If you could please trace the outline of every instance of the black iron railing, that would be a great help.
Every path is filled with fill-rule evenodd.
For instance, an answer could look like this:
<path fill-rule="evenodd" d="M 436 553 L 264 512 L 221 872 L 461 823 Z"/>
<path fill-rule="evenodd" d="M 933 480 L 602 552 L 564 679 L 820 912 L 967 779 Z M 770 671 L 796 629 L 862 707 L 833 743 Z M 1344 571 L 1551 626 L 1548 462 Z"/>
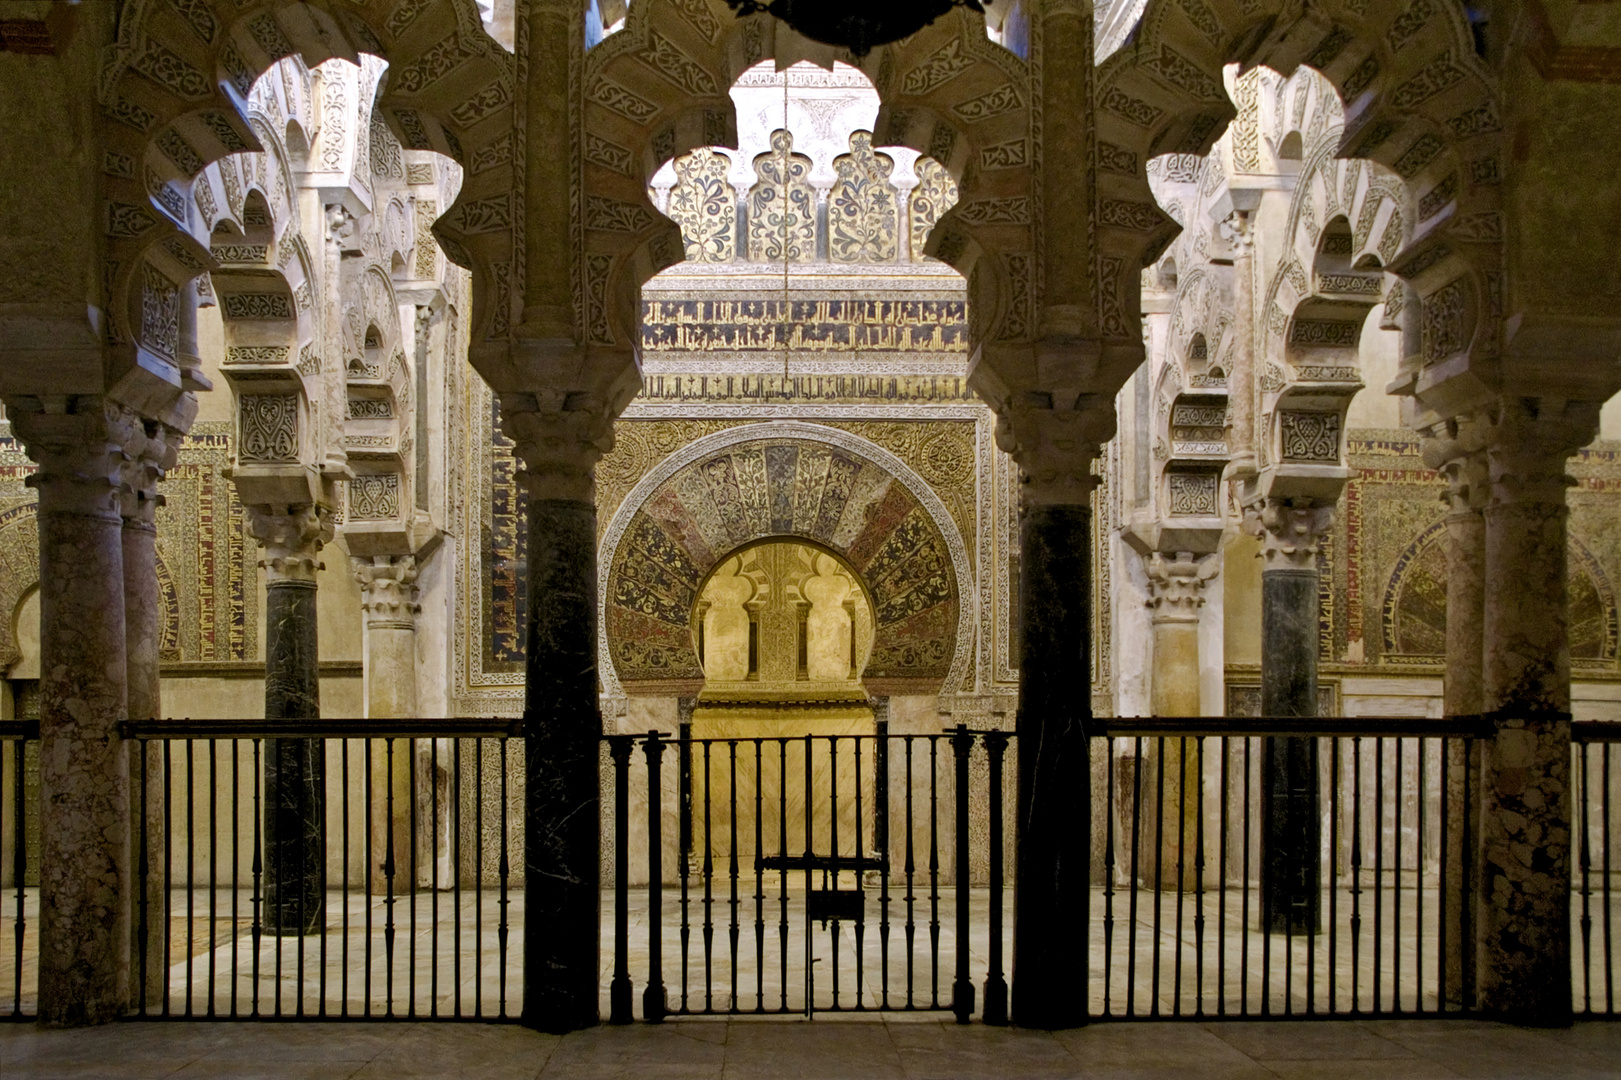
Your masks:
<path fill-rule="evenodd" d="M 37 758 L 38 721 L 0 722 L 0 1020 L 32 1020 L 37 1008 L 38 906 L 38 859 L 30 854 L 30 836 L 37 831 L 34 806 L 28 796 L 30 787 L 27 762 Z"/>
<path fill-rule="evenodd" d="M 1102 883 L 1100 942 L 1094 941 L 1090 1012 L 1097 1018 L 1446 1014 L 1472 1008 L 1472 906 L 1476 888 L 1465 854 L 1475 845 L 1479 723 L 1416 718 L 1112 719 L 1094 722 L 1094 788 L 1111 796 L 1094 802 L 1094 880 Z"/>
<path fill-rule="evenodd" d="M 1615 946 L 1614 929 L 1621 921 L 1621 825 L 1621 768 L 1621 724 L 1610 722 L 1579 722 L 1572 724 L 1575 826 L 1575 892 L 1572 898 L 1573 933 L 1573 1006 L 1577 1016 L 1616 1017 L 1616 984 L 1621 981 L 1621 952 Z"/>
<path fill-rule="evenodd" d="M 515 1019 L 521 1010 L 521 893 L 513 887 L 512 867 L 521 857 L 521 812 L 512 811 L 511 779 L 522 774 L 522 749 L 510 747 L 514 730 L 508 720 L 164 721 L 125 724 L 143 814 L 136 829 L 133 984 L 142 1018 Z M 291 863 L 285 845 L 267 845 L 265 815 L 289 795 L 275 786 L 303 781 L 317 788 Z M 306 740 L 311 776 L 268 778 L 266 765 L 283 741 Z"/>
<path fill-rule="evenodd" d="M 660 734 L 606 736 L 613 767 L 614 967 L 610 996 L 612 1021 L 633 1020 L 634 984 L 643 983 L 641 1017 L 721 1013 L 800 1013 L 889 1009 L 953 1010 L 965 1022 L 975 1009 L 970 953 L 989 965 L 987 1007 L 1005 1016 L 1003 847 L 1002 782 L 1008 736 L 963 729 L 948 733 L 680 739 Z M 969 762 L 975 754 L 992 758 L 993 785 L 972 812 Z M 630 969 L 629 926 L 646 926 L 636 972 Z M 675 806 L 682 819 L 667 831 L 661 820 L 663 805 Z M 974 874 L 975 859 L 991 850 L 990 871 Z M 666 747 L 678 748 L 673 771 L 664 764 Z M 633 803 L 647 812 L 633 822 L 628 815 Z"/>

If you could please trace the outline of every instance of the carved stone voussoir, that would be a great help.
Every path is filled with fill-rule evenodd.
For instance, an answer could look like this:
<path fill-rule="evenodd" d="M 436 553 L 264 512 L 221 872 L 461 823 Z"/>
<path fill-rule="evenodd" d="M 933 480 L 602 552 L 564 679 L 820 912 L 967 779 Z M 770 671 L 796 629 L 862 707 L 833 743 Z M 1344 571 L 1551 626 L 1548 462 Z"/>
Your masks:
<path fill-rule="evenodd" d="M 1309 501 L 1267 497 L 1258 500 L 1244 507 L 1243 528 L 1248 534 L 1261 539 L 1265 570 L 1315 569 L 1317 551 L 1332 522 L 1333 510 L 1332 505 L 1317 505 Z"/>
<path fill-rule="evenodd" d="M 265 552 L 259 565 L 266 569 L 268 585 L 293 582 L 314 584 L 316 573 L 322 566 L 317 557 L 322 547 L 331 541 L 335 532 L 332 510 L 328 507 L 314 504 L 296 505 L 250 505 L 246 507 L 249 532 Z"/>

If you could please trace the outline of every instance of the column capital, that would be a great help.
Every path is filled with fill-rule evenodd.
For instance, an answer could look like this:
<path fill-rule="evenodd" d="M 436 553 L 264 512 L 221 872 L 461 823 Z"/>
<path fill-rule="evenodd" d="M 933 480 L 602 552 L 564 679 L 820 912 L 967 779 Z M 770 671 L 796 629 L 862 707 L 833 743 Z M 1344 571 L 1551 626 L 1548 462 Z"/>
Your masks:
<path fill-rule="evenodd" d="M 1113 436 L 1116 422 L 1112 402 L 1096 408 L 1059 409 L 1010 407 L 997 421 L 997 442 L 1014 457 L 1021 470 L 1021 500 L 1024 505 L 1088 505 L 1099 478 L 1091 470 L 1102 451 L 1102 444 Z"/>
<path fill-rule="evenodd" d="M 416 557 L 410 555 L 398 556 L 381 555 L 368 557 L 351 557 L 351 563 L 356 581 L 361 585 L 362 595 L 361 605 L 369 626 L 415 629 L 415 620 L 421 609 L 417 601 L 419 590 L 416 583 L 419 573 Z"/>
<path fill-rule="evenodd" d="M 316 558 L 322 547 L 333 539 L 335 530 L 332 509 L 317 504 L 277 505 L 272 503 L 246 506 L 249 532 L 265 552 L 258 565 L 266 570 L 268 584 L 297 583 L 314 584 L 316 572 L 324 567 Z"/>
<path fill-rule="evenodd" d="M 1246 533 L 1262 540 L 1264 570 L 1315 569 L 1317 553 L 1322 539 L 1332 523 L 1334 507 L 1305 500 L 1268 496 L 1244 506 L 1242 527 Z"/>
<path fill-rule="evenodd" d="M 1484 509 L 1490 494 L 1488 458 L 1486 447 L 1492 429 L 1485 420 L 1476 416 L 1460 416 L 1439 424 L 1425 432 L 1421 442 L 1421 454 L 1426 464 L 1437 471 L 1447 483 L 1447 489 L 1440 498 L 1454 514 L 1478 514 Z"/>
<path fill-rule="evenodd" d="M 1598 433 L 1600 403 L 1549 398 L 1528 398 L 1503 401 L 1485 426 L 1484 444 L 1488 454 L 1492 505 L 1522 503 L 1565 504 L 1565 490 L 1574 483 L 1566 474 L 1566 462 L 1572 453 L 1591 442 Z"/>
<path fill-rule="evenodd" d="M 531 500 L 557 500 L 594 503 L 594 464 L 613 446 L 613 417 L 599 403 L 582 401 L 588 395 L 543 391 L 534 393 L 505 393 L 500 395 L 500 421 L 502 432 L 516 443 L 515 452 L 525 467 L 516 475 Z"/>
<path fill-rule="evenodd" d="M 1197 622 L 1198 609 L 1205 605 L 1205 587 L 1220 569 L 1217 555 L 1196 556 L 1190 552 L 1178 552 L 1169 557 L 1159 552 L 1151 552 L 1143 558 L 1151 590 L 1147 606 L 1153 610 L 1152 622 Z"/>
<path fill-rule="evenodd" d="M 120 474 L 120 508 L 125 528 L 156 532 L 155 516 L 157 508 L 164 504 L 164 498 L 157 490 L 158 484 L 176 462 L 180 434 L 160 423 L 147 421 L 128 444 Z"/>
<path fill-rule="evenodd" d="M 52 490 L 48 512 L 115 518 L 119 516 L 124 467 L 131 453 L 146 439 L 141 419 L 131 410 L 102 396 L 44 396 L 8 399 L 6 403 L 12 430 L 39 467 L 25 482 L 31 488 Z"/>

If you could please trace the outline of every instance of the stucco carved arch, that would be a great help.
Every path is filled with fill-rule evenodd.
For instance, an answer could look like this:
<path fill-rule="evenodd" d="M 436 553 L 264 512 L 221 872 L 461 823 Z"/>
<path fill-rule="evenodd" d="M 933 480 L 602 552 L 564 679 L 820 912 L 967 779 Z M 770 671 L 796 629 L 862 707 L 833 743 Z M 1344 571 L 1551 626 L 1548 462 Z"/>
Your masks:
<path fill-rule="evenodd" d="M 511 162 L 513 62 L 483 30 L 474 0 L 257 0 L 242 4 L 208 0 L 179 5 L 150 0 L 130 0 L 121 10 L 118 40 L 104 68 L 100 103 L 105 160 L 101 181 L 108 243 L 108 307 L 117 339 L 131 344 L 140 341 L 143 263 L 181 284 L 217 265 L 188 217 L 185 194 L 193 177 L 226 155 L 263 148 L 261 136 L 249 122 L 246 104 L 256 78 L 280 58 L 296 54 L 312 65 L 337 56 L 355 63 L 363 51 L 388 59 L 391 69 L 377 104 L 404 147 L 436 150 L 462 163 L 467 173 L 457 201 L 434 229 L 448 257 L 473 271 L 475 307 L 488 310 L 493 266 L 509 264 L 512 252 L 511 192 L 520 185 Z"/>
<path fill-rule="evenodd" d="M 731 428 L 700 439 L 662 461 L 631 490 L 608 525 L 599 550 L 599 668 L 605 692 L 616 696 L 639 682 L 667 690 L 671 684 L 697 685 L 704 678 L 691 641 L 689 619 L 696 592 L 713 568 L 741 548 L 765 538 L 806 539 L 841 556 L 861 577 L 874 605 L 874 642 L 862 680 L 876 692 L 951 692 L 971 676 L 974 635 L 972 606 L 962 600 L 974 590 L 974 571 L 961 536 L 943 503 L 927 484 L 893 454 L 858 436 L 812 423 L 780 421 Z"/>
<path fill-rule="evenodd" d="M 859 62 L 841 51 L 806 41 L 769 16 L 727 19 L 700 3 L 644 0 L 632 6 L 624 28 L 587 52 L 582 63 L 581 204 L 576 213 L 576 305 L 583 338 L 590 346 L 623 353 L 627 365 L 639 325 L 639 289 L 648 277 L 683 258 L 680 232 L 647 200 L 647 183 L 663 163 L 700 145 L 736 146 L 736 111 L 727 91 L 743 72 L 769 58 L 785 64 L 805 59 L 828 66 L 836 59 L 859 66 L 876 86 L 881 100 L 875 143 L 911 147 L 944 163 L 958 182 L 970 179 L 959 204 L 932 229 L 927 252 L 957 268 L 971 283 L 979 326 L 990 336 L 1028 341 L 1035 323 L 1029 286 L 1034 277 L 1034 192 L 1029 141 L 1033 88 L 1026 62 L 987 39 L 982 16 L 961 11 L 940 19 L 906 40 L 877 50 Z"/>
<path fill-rule="evenodd" d="M 1465 291 L 1478 299 L 1501 260 L 1498 176 L 1501 135 L 1495 83 L 1478 57 L 1460 7 L 1445 0 L 1376 0 L 1305 6 L 1272 0 L 1242 6 L 1221 0 L 1150 0 L 1135 38 L 1100 66 L 1097 79 L 1100 205 L 1142 206 L 1143 213 L 1100 213 L 1100 247 L 1120 262 L 1117 289 L 1127 312 L 1138 311 L 1138 270 L 1162 249 L 1169 220 L 1154 206 L 1143 171 L 1150 156 L 1168 152 L 1205 153 L 1235 113 L 1222 84 L 1225 63 L 1263 64 L 1287 75 L 1304 65 L 1321 72 L 1345 103 L 1345 121 L 1336 154 L 1376 161 L 1399 175 L 1409 198 L 1430 208 L 1388 268 L 1408 279 L 1426 301 L 1443 289 Z M 1495 356 L 1494 328 L 1448 305 L 1458 322 L 1444 339 L 1456 351 Z"/>

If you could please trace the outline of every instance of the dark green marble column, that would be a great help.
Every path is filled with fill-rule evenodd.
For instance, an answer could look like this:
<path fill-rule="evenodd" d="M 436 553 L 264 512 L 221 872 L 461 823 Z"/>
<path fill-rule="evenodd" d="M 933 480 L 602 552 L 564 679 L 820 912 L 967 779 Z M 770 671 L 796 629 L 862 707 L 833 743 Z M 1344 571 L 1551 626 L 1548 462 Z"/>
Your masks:
<path fill-rule="evenodd" d="M 1321 847 L 1317 738 L 1274 737 L 1263 740 L 1261 778 L 1261 924 L 1269 933 L 1314 934 L 1320 923 Z M 1314 569 L 1267 569 L 1262 574 L 1262 622 L 1261 709 L 1266 717 L 1314 717 L 1317 712 L 1318 610 L 1318 572 Z"/>
<path fill-rule="evenodd" d="M 1245 528 L 1262 541 L 1264 564 L 1262 576 L 1262 715 L 1269 717 L 1316 717 L 1320 605 L 1317 560 L 1318 545 L 1332 521 L 1332 506 L 1318 505 L 1314 500 L 1267 497 L 1246 507 Z M 1320 929 L 1322 862 L 1318 739 L 1301 737 L 1275 737 L 1262 740 L 1260 808 L 1260 925 L 1266 932 L 1311 935 Z"/>
<path fill-rule="evenodd" d="M 544 1031 L 566 1032 L 598 1023 L 600 868 L 599 847 L 600 749 L 601 720 L 598 699 L 596 582 L 596 509 L 591 501 L 532 499 L 528 502 L 526 654 L 526 812 L 524 1025 Z"/>
<path fill-rule="evenodd" d="M 1085 726 L 1090 719 L 1091 510 L 1086 504 L 1028 505 L 1021 526 L 1019 613 L 1021 687 L 1016 725 L 1018 778 L 1014 932 L 1011 998 L 1013 1022 L 1025 1027 L 1064 1028 L 1085 1024 L 1088 1012 L 1089 829 L 1088 822 L 1090 774 Z"/>
<path fill-rule="evenodd" d="M 317 591 L 318 552 L 332 534 L 329 511 L 306 504 L 298 507 L 249 507 L 250 530 L 263 547 L 266 573 L 265 714 L 267 721 L 319 719 L 320 713 L 318 676 Z M 319 933 L 325 924 L 326 863 L 325 840 L 325 747 L 322 739 L 281 738 L 264 740 L 263 842 L 264 932 L 286 936 Z"/>

